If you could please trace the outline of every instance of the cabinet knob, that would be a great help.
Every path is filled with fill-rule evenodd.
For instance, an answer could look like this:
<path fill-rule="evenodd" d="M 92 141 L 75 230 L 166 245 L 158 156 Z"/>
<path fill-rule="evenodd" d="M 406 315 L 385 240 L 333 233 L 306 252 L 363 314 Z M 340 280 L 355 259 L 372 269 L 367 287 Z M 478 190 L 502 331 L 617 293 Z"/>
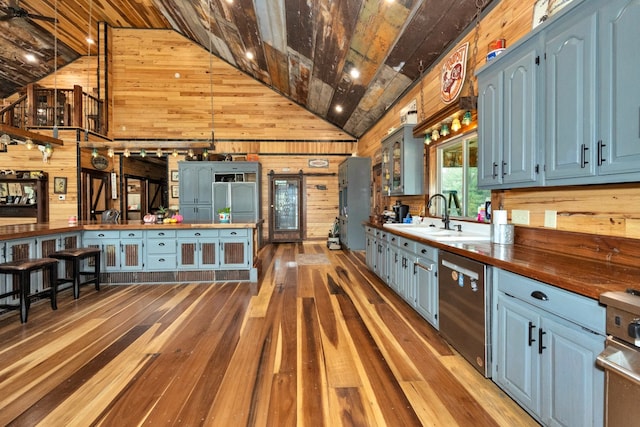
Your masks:
<path fill-rule="evenodd" d="M 159 246 L 165 246 L 165 243 L 160 243 Z"/>

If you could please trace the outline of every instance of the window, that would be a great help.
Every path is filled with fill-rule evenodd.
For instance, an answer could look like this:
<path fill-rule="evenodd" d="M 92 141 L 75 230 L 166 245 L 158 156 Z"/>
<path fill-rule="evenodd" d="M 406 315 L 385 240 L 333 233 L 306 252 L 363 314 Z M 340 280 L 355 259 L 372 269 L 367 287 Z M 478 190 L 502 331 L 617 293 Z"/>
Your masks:
<path fill-rule="evenodd" d="M 437 190 L 447 198 L 450 217 L 459 217 L 477 220 L 479 208 L 484 208 L 486 201 L 490 200 L 491 194 L 489 190 L 481 190 L 477 189 L 478 167 L 478 144 L 477 133 L 460 136 L 437 147 L 438 174 L 437 179 Z"/>

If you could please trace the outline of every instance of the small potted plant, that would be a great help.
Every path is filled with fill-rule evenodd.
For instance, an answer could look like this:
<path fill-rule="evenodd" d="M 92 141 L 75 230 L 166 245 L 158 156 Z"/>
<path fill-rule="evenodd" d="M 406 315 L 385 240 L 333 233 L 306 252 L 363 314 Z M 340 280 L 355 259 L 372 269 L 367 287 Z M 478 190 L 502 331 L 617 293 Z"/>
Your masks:
<path fill-rule="evenodd" d="M 156 210 L 156 215 L 157 221 L 158 223 L 162 223 L 165 216 L 167 212 L 167 210 L 165 207 L 161 206 Z"/>
<path fill-rule="evenodd" d="M 231 208 L 229 207 L 226 207 L 218 209 L 219 222 L 222 223 L 229 223 L 230 221 L 230 212 Z"/>

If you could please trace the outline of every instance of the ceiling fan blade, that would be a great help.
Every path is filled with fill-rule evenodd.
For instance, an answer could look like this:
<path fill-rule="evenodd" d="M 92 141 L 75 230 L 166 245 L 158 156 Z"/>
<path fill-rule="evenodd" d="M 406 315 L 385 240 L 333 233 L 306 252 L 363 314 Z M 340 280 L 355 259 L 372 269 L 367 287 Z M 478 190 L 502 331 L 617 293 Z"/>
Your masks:
<path fill-rule="evenodd" d="M 40 20 L 54 23 L 58 21 L 55 18 L 41 15 L 32 14 L 28 13 L 26 16 L 31 19 L 36 20 Z"/>

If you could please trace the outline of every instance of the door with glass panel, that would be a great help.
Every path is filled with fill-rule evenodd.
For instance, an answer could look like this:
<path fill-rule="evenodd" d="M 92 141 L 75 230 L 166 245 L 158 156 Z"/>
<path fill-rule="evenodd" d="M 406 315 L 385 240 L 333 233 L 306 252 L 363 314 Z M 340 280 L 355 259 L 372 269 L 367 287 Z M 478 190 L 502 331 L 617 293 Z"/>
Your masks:
<path fill-rule="evenodd" d="M 302 241 L 304 236 L 302 208 L 302 194 L 303 180 L 301 175 L 277 175 L 271 172 L 269 175 L 269 240 L 272 242 L 293 242 Z"/>

